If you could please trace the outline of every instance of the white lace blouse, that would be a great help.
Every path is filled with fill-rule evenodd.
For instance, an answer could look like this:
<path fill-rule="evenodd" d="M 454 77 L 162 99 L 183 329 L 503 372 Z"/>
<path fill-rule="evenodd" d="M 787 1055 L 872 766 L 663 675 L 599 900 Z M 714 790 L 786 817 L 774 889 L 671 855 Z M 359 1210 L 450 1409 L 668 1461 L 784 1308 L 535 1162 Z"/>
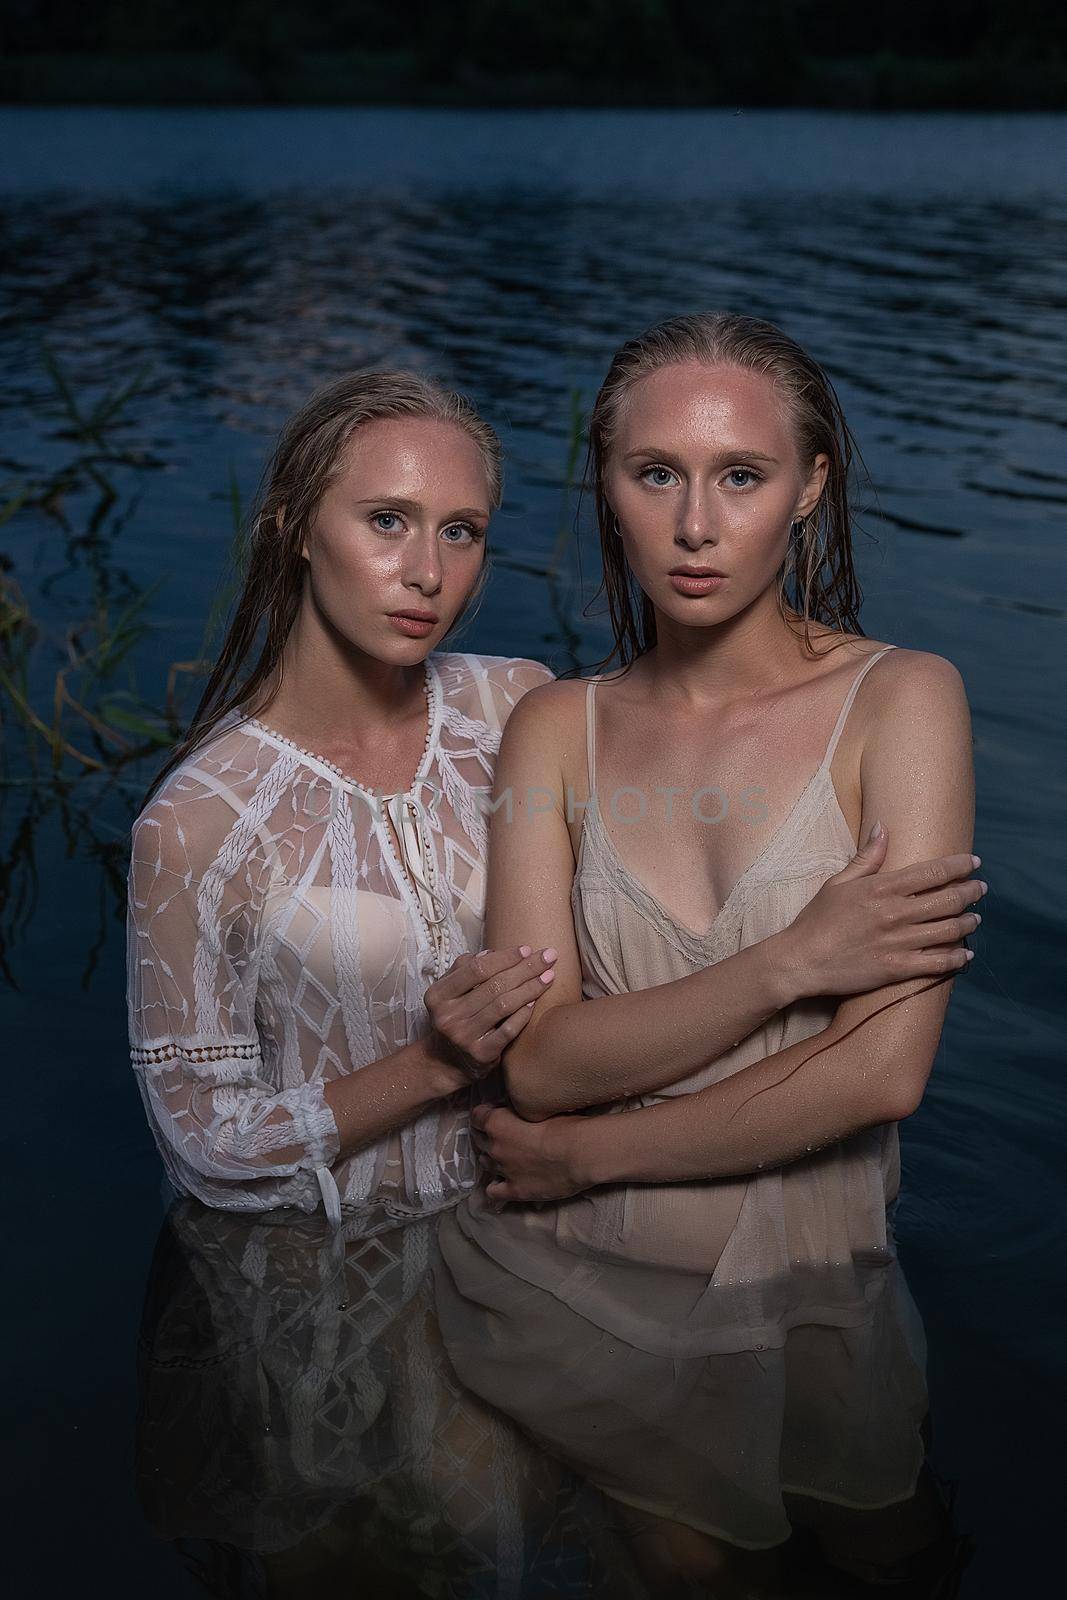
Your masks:
<path fill-rule="evenodd" d="M 410 791 L 383 799 L 258 721 L 233 714 L 171 775 L 134 824 L 128 898 L 128 1013 L 132 1062 L 152 1130 L 173 1187 L 218 1208 L 255 1213 L 291 1206 L 310 1213 L 322 1202 L 333 1224 L 345 1213 L 365 1213 L 369 1231 L 455 1204 L 476 1180 L 468 1131 L 469 1091 L 462 1091 L 374 1145 L 339 1160 L 337 1124 L 324 1096 L 325 1085 L 405 1046 L 430 1030 L 423 992 L 462 952 L 481 948 L 489 797 L 501 733 L 511 708 L 526 691 L 554 675 L 535 660 L 442 651 L 426 658 L 428 729 L 422 760 Z M 403 849 L 399 855 L 384 818 L 387 807 Z"/>

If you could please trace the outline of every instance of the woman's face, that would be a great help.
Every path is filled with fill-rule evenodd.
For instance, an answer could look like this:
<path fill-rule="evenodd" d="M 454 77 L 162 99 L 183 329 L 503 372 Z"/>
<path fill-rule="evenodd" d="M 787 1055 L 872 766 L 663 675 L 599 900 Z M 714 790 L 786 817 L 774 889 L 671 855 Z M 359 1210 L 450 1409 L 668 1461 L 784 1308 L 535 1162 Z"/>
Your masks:
<path fill-rule="evenodd" d="M 379 419 L 359 426 L 346 446 L 340 470 L 322 498 L 302 552 L 308 564 L 310 602 L 343 638 L 375 658 L 401 665 L 421 661 L 448 631 L 477 582 L 484 556 L 484 539 L 490 516 L 489 488 L 482 456 L 470 435 L 455 425 L 427 418 Z M 401 620 L 410 614 L 428 619 L 420 624 Z"/>
<path fill-rule="evenodd" d="M 825 483 L 829 458 L 819 454 L 809 468 L 799 459 L 789 412 L 770 378 L 733 365 L 688 361 L 661 368 L 638 381 L 625 398 L 605 474 L 606 498 L 617 516 L 626 558 L 639 584 L 659 611 L 683 624 L 701 626 L 723 621 L 741 612 L 772 585 L 787 551 L 791 523 L 812 511 Z M 678 568 L 719 574 L 717 581 L 685 580 Z"/>

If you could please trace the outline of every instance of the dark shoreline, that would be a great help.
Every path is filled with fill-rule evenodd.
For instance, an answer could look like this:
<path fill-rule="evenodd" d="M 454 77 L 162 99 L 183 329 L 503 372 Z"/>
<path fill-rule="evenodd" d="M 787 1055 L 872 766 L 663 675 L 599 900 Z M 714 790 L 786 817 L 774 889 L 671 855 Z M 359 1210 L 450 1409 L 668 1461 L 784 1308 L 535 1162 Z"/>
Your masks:
<path fill-rule="evenodd" d="M 579 79 L 566 72 L 507 76 L 469 71 L 430 81 L 414 56 L 405 53 L 295 52 L 283 61 L 261 60 L 252 65 L 221 53 L 201 54 L 160 51 L 8 54 L 0 59 L 0 104 L 54 106 L 379 106 L 478 109 L 782 109 L 872 111 L 1067 111 L 1067 63 L 1055 57 L 1021 62 L 982 57 L 964 60 L 912 58 L 885 53 L 873 56 L 804 61 L 785 94 L 752 94 L 749 84 L 718 84 L 712 93 L 627 81 Z"/>

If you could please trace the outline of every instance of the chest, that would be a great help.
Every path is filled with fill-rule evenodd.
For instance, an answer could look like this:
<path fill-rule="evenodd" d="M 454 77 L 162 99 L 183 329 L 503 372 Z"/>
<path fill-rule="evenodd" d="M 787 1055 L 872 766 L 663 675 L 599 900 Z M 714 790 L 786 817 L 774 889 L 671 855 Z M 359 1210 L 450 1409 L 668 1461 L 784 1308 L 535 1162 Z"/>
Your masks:
<path fill-rule="evenodd" d="M 787 864 L 790 851 L 807 849 L 806 837 L 821 815 L 837 848 L 857 835 L 862 807 L 858 750 L 843 739 L 827 764 L 821 730 L 779 728 L 774 740 L 753 721 L 725 731 L 721 739 L 681 737 L 676 728 L 624 740 L 619 729 L 601 731 L 595 761 L 595 796 L 586 806 L 574 806 L 571 835 L 576 861 L 592 852 L 600 864 L 608 860 L 619 878 L 634 883 L 685 931 L 700 937 L 709 933 L 732 900 L 770 864 Z"/>
<path fill-rule="evenodd" d="M 410 989 L 441 974 L 462 951 L 480 944 L 486 893 L 485 853 L 470 836 L 469 795 L 459 789 L 451 802 L 442 782 L 432 775 L 409 794 L 382 798 L 319 780 L 298 799 L 283 831 L 262 841 L 263 857 L 256 874 L 264 889 L 258 910 L 259 940 L 268 967 L 292 995 L 334 995 L 347 986 L 389 1006 Z"/>

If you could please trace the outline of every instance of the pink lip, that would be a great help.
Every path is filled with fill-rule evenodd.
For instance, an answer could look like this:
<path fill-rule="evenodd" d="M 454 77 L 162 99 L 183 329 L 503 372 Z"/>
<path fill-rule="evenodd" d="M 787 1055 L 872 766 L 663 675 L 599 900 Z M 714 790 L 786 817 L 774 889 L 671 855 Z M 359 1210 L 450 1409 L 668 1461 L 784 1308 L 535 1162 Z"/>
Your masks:
<path fill-rule="evenodd" d="M 424 614 L 402 613 L 393 613 L 388 615 L 388 619 L 400 632 L 413 637 L 426 637 L 437 624 L 438 618 Z"/>
<path fill-rule="evenodd" d="M 716 573 L 697 574 L 682 572 L 672 572 L 669 577 L 673 587 L 683 595 L 698 596 L 712 593 L 725 581 L 724 575 Z"/>

